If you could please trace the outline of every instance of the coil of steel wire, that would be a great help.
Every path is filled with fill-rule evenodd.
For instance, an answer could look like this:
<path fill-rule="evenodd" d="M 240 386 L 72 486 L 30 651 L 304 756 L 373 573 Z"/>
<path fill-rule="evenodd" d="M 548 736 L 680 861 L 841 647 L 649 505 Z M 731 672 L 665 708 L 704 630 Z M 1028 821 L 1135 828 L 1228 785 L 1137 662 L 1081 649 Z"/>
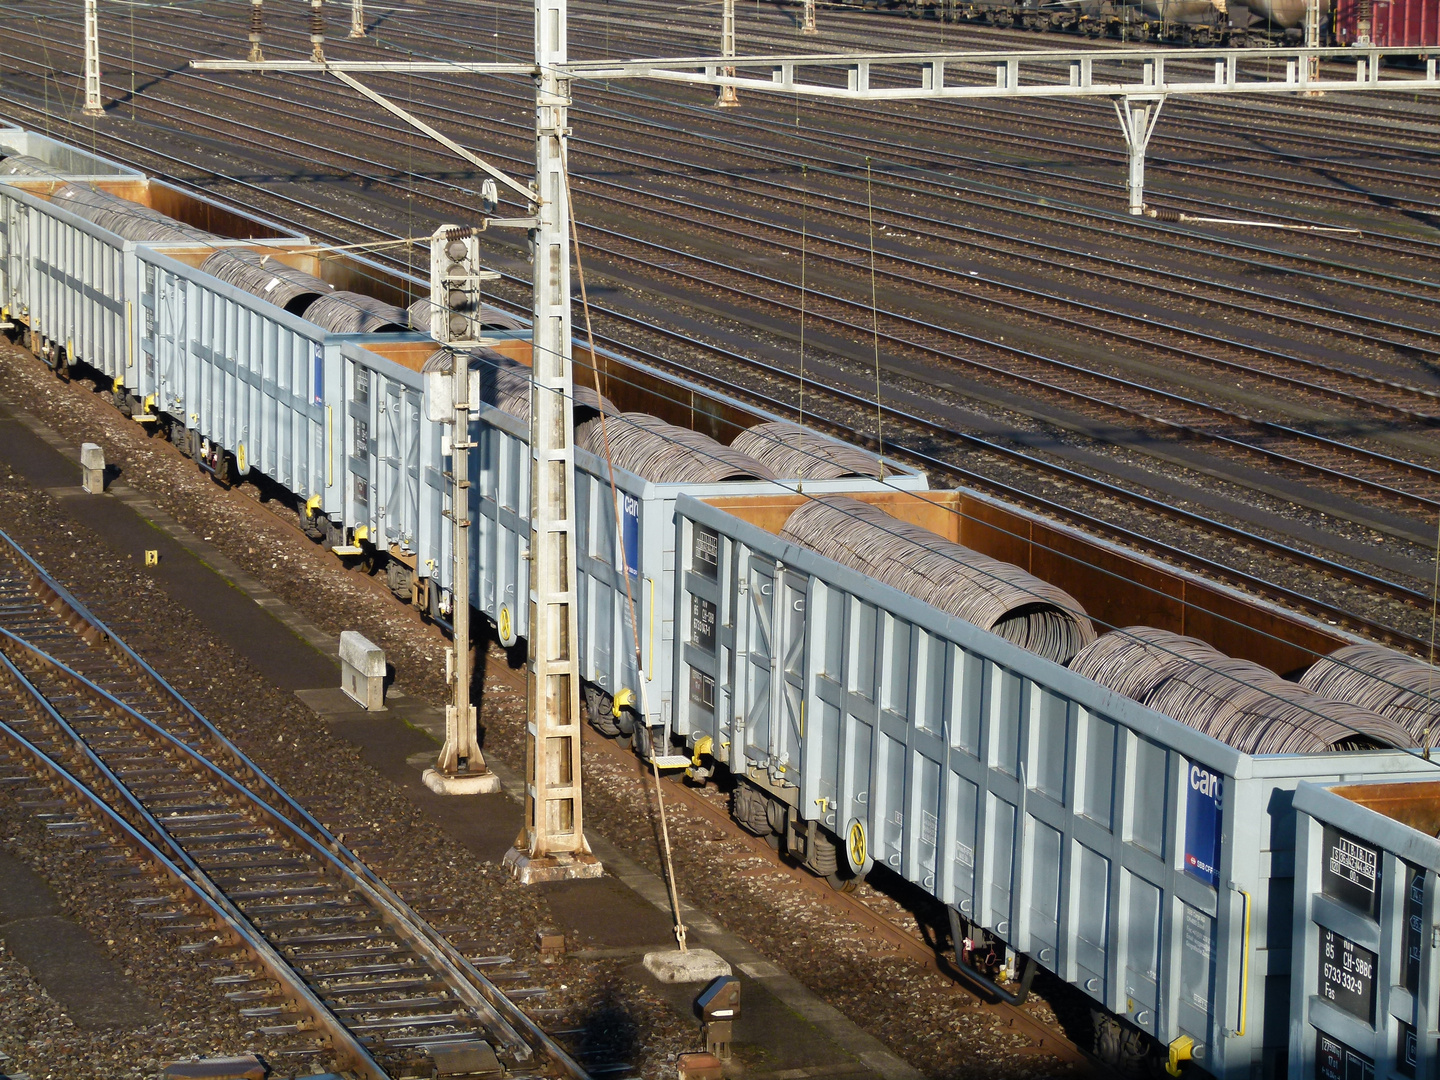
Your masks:
<path fill-rule="evenodd" d="M 680 482 L 707 483 L 733 479 L 776 479 L 775 474 L 763 463 L 722 444 L 701 433 L 678 427 L 645 413 L 627 412 L 606 416 L 604 432 L 598 417 L 577 425 L 575 445 L 605 459 L 608 434 L 609 455 L 615 466 L 654 482 Z"/>
<path fill-rule="evenodd" d="M 220 248 L 206 258 L 199 269 L 251 294 L 262 298 L 296 315 L 302 315 L 317 299 L 334 291 L 332 286 L 317 277 L 284 264 L 274 257 L 246 249 Z"/>
<path fill-rule="evenodd" d="M 179 243 L 212 246 L 223 242 L 223 237 L 192 227 L 145 206 L 122 198 L 100 189 L 66 183 L 56 190 L 51 198 L 52 202 L 81 217 L 126 239 L 144 243 Z"/>
<path fill-rule="evenodd" d="M 307 307 L 304 314 L 305 319 L 335 333 L 403 333 L 409 330 L 409 315 L 405 309 L 365 295 L 347 291 L 340 291 L 321 296 Z"/>
<path fill-rule="evenodd" d="M 0 175 L 19 176 L 53 177 L 63 175 L 58 169 L 41 159 L 28 155 L 19 154 L 9 147 L 0 147 L 0 155 L 4 158 L 0 165 Z"/>
<path fill-rule="evenodd" d="M 828 496 L 806 502 L 790 514 L 780 535 L 851 567 L 1039 655 L 1064 664 L 1096 637 L 1096 631 L 1079 603 L 1065 591 L 1009 563 L 990 558 L 895 517 L 874 506 L 843 496 Z"/>
<path fill-rule="evenodd" d="M 776 421 L 756 425 L 742 432 L 732 440 L 731 447 L 764 463 L 778 476 L 789 479 L 827 479 L 860 476 L 882 478 L 889 470 L 884 470 L 879 458 L 857 447 L 843 443 L 801 426 L 783 421 Z"/>
<path fill-rule="evenodd" d="M 1369 643 L 1345 646 L 1310 666 L 1298 684 L 1327 699 L 1347 702 L 1374 711 L 1400 725 L 1422 746 L 1433 746 L 1440 737 L 1440 668 L 1381 645 Z"/>
<path fill-rule="evenodd" d="M 1072 670 L 1244 752 L 1254 754 L 1303 753 L 1415 745 L 1415 741 L 1402 726 L 1375 712 L 1346 702 L 1329 701 L 1253 662 L 1225 655 L 1203 641 L 1151 627 L 1136 626 L 1106 634 L 1079 652 L 1069 664 Z"/>

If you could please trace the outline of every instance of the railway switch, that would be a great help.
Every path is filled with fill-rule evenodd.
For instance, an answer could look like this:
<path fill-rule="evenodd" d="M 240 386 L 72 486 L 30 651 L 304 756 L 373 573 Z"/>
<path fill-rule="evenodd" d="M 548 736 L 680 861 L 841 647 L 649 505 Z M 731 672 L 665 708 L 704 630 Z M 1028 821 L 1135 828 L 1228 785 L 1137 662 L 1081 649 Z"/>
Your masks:
<path fill-rule="evenodd" d="M 703 1022 L 707 1051 L 723 1061 L 730 1060 L 733 1023 L 740 1016 L 740 1000 L 741 984 L 737 977 L 722 976 L 713 980 L 697 1000 L 696 1005 Z"/>

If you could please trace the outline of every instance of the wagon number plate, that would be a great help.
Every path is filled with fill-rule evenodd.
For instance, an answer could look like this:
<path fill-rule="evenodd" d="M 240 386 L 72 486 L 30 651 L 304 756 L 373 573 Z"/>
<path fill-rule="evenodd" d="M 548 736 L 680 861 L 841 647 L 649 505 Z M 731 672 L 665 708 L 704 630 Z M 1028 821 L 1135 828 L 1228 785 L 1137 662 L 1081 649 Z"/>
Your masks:
<path fill-rule="evenodd" d="M 1376 955 L 1327 928 L 1319 927 L 1319 996 L 1370 1024 L 1374 1019 Z"/>

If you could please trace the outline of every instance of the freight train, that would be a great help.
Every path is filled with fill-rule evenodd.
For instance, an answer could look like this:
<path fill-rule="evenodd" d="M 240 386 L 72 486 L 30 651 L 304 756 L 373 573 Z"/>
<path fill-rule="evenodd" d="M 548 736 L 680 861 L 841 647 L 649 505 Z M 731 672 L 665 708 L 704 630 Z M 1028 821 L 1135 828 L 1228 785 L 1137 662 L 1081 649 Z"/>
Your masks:
<path fill-rule="evenodd" d="M 733 785 L 735 818 L 841 889 L 869 873 L 900 875 L 944 904 L 959 971 L 997 994 L 1017 996 L 1042 967 L 1093 1004 L 1098 1052 L 1116 1065 L 1159 1056 L 1174 1071 L 1225 1077 L 1278 1076 L 1289 1058 L 1296 786 L 1429 775 L 1434 669 L 971 491 L 930 491 L 923 474 L 636 362 L 576 347 L 577 365 L 600 386 L 575 392 L 580 651 L 590 723 L 663 766 Z M 449 354 L 427 336 L 429 284 L 344 253 L 321 258 L 307 237 L 26 130 L 0 130 L 0 311 L 12 334 L 60 373 L 99 377 L 120 408 L 226 483 L 261 475 L 288 496 L 311 537 L 382 575 L 396 595 L 440 620 L 467 601 L 508 645 L 528 632 L 529 338 L 523 321 L 482 307 L 483 346 Z M 472 385 L 471 594 L 452 596 L 445 394 L 456 363 Z"/>
<path fill-rule="evenodd" d="M 945 22 L 983 24 L 1017 29 L 1064 32 L 1136 43 L 1154 42 L 1211 47 L 1299 46 L 1303 44 L 1307 0 L 834 0 L 833 6 L 875 7 L 899 11 L 912 17 L 932 17 Z M 1440 45 L 1440 5 L 1433 0 L 1322 0 L 1320 15 L 1321 44 L 1330 45 L 1373 44 L 1394 47 Z"/>

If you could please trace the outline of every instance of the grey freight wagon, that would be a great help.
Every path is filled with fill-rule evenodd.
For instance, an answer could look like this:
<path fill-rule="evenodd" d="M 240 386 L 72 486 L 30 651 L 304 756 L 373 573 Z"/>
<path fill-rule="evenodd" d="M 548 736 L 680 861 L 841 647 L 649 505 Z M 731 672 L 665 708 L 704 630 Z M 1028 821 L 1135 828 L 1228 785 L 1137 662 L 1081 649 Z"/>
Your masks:
<path fill-rule="evenodd" d="M 670 743 L 672 710 L 675 502 L 682 493 L 707 497 L 782 494 L 795 490 L 795 480 L 738 479 L 703 484 L 647 480 L 618 466 L 614 471 L 615 495 L 605 460 L 579 447 L 575 453 L 580 653 L 593 707 L 608 710 L 618 697 L 652 730 L 659 753 Z M 529 546 L 530 463 L 528 422 L 489 405 L 480 410 L 472 425 L 471 495 L 472 605 L 495 622 L 505 645 L 528 636 L 529 564 L 524 555 Z M 451 534 L 440 517 L 448 506 L 449 494 L 443 468 L 425 468 L 419 504 L 431 518 L 424 532 L 437 542 L 423 553 L 424 574 L 432 575 L 432 586 L 448 593 L 451 579 Z M 886 479 L 858 477 L 803 481 L 805 491 L 840 493 L 925 490 L 926 476 L 911 468 L 888 461 Z M 724 400 L 681 380 L 669 379 L 669 393 L 677 400 L 707 399 L 713 409 Z M 644 681 L 637 670 L 629 610 L 630 599 L 635 603 Z M 623 403 L 628 391 L 612 362 L 609 394 Z M 481 402 L 478 371 L 472 369 L 472 400 Z M 747 410 L 748 421 L 775 419 Z"/>
<path fill-rule="evenodd" d="M 54 365 L 81 359 L 141 402 L 154 391 L 155 361 L 143 343 L 157 331 L 156 322 L 175 313 L 156 309 L 146 288 L 154 282 L 141 265 L 141 252 L 186 246 L 172 242 L 153 246 L 124 238 L 67 208 L 62 198 L 51 198 L 68 187 L 100 190 L 140 205 L 223 230 L 231 237 L 218 243 L 260 243 L 283 247 L 309 244 L 301 235 L 159 181 L 138 175 L 92 179 L 15 179 L 0 185 L 0 221 L 5 222 L 0 251 L 0 298 L 11 320 L 25 326 L 31 348 Z M 185 328 L 173 323 L 158 330 L 183 343 Z"/>
<path fill-rule="evenodd" d="M 1248 755 L 742 518 L 742 500 L 725 500 L 728 510 L 682 495 L 676 503 L 675 732 L 786 807 L 793 833 L 835 837 L 854 870 L 880 862 L 953 908 L 959 918 L 1024 954 L 1199 1069 L 1221 1078 L 1273 1074 L 1289 1043 L 1291 862 L 1295 845 L 1290 793 L 1303 781 L 1404 775 L 1431 768 L 1415 754 L 1381 751 L 1261 757 Z"/>
<path fill-rule="evenodd" d="M 1295 905 L 1289 1077 L 1293 1080 L 1370 1080 L 1435 1076 L 1440 1068 L 1440 1018 L 1436 1005 L 1440 976 L 1440 911 L 1436 911 L 1440 868 L 1440 780 L 1416 780 L 1390 783 L 1302 784 L 1296 793 Z"/>

